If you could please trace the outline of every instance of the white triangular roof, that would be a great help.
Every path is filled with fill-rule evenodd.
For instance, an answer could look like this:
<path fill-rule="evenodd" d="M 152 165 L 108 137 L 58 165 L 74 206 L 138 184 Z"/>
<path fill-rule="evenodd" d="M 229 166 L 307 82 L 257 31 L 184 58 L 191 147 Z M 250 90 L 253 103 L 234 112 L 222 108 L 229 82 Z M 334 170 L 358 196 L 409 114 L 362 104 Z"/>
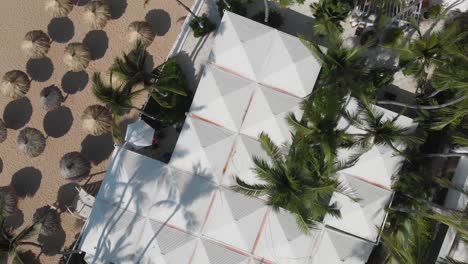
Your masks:
<path fill-rule="evenodd" d="M 219 181 L 223 175 L 223 171 L 227 163 L 230 152 L 234 142 L 235 136 L 234 132 L 197 118 L 187 117 L 181 132 L 169 164 L 174 167 L 187 172 L 201 174 L 211 178 L 214 181 Z"/>
<path fill-rule="evenodd" d="M 210 121 L 220 126 L 233 131 L 239 130 L 246 112 L 253 90 L 256 84 L 246 79 L 237 76 L 213 66 L 207 66 L 202 76 L 190 110 L 191 115 L 194 115 Z"/>
<path fill-rule="evenodd" d="M 203 229 L 203 235 L 210 238 L 249 252 L 252 250 L 259 229 L 267 209 L 265 203 L 258 199 L 251 198 L 228 189 L 220 188 L 218 193 L 211 206 L 210 211 Z"/>
<path fill-rule="evenodd" d="M 321 66 L 311 53 L 298 38 L 292 36 L 248 19 L 233 13 L 226 11 L 220 24 L 214 46 L 210 56 L 210 62 L 222 68 L 241 76 L 272 87 L 287 93 L 300 97 L 304 97 L 311 93 L 318 76 Z"/>
<path fill-rule="evenodd" d="M 344 194 L 338 193 L 333 194 L 330 204 L 335 203 L 340 208 L 341 216 L 340 218 L 328 215 L 324 218 L 323 223 L 327 225 L 373 242 L 378 240 L 379 233 L 379 229 L 382 225 L 385 218 L 386 213 L 385 209 L 391 200 L 392 194 L 390 190 L 384 189 L 355 177 L 344 173 L 340 173 L 339 178 L 345 189 L 351 197 L 359 199 L 358 201 L 354 201 Z"/>
<path fill-rule="evenodd" d="M 317 245 L 314 251 L 313 264 L 329 263 L 340 264 L 359 264 L 366 263 L 372 251 L 374 244 L 352 236 L 347 235 L 327 227 L 322 230 L 319 243 Z"/>
<path fill-rule="evenodd" d="M 260 86 L 255 92 L 253 96 L 242 126 L 241 133 L 249 136 L 253 138 L 257 138 L 263 132 L 267 133 L 274 142 L 279 145 L 291 143 L 291 133 L 287 121 L 287 117 L 289 113 L 294 113 L 299 120 L 303 116 L 299 106 L 302 101 L 302 98 L 295 97 L 273 89 Z"/>
<path fill-rule="evenodd" d="M 304 234 L 297 226 L 295 218 L 291 214 L 282 209 L 277 212 L 269 211 L 265 220 L 254 252 L 258 257 L 267 259 L 276 263 L 298 264 L 309 263 L 310 259 L 312 256 L 312 250 L 317 241 L 317 236 L 320 232 L 320 230 L 311 230 L 311 234 L 309 235 Z"/>

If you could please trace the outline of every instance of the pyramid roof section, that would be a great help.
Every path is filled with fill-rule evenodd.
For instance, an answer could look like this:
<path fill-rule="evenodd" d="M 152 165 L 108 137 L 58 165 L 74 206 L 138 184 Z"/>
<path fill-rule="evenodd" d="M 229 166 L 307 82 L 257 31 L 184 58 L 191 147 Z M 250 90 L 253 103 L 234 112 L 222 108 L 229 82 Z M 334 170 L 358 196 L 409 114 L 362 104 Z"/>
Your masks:
<path fill-rule="evenodd" d="M 321 66 L 309 50 L 305 46 L 300 39 L 233 13 L 226 11 L 220 24 L 212 51 L 209 59 L 211 63 L 244 77 L 299 97 L 304 97 L 311 93 L 317 79 Z"/>
<path fill-rule="evenodd" d="M 202 174 L 216 182 L 220 181 L 224 172 L 235 138 L 235 133 L 229 130 L 207 121 L 194 117 L 187 117 L 181 132 L 169 164 L 174 167 L 190 173 Z"/>
<path fill-rule="evenodd" d="M 334 193 L 331 199 L 330 204 L 336 203 L 340 210 L 341 214 L 340 218 L 328 215 L 324 218 L 323 223 L 334 228 L 367 240 L 373 242 L 378 241 L 379 231 L 385 220 L 386 213 L 385 209 L 389 204 L 392 198 L 393 192 L 389 190 L 381 188 L 353 176 L 343 173 L 339 173 L 339 180 L 350 194 L 346 195 L 339 193 Z M 357 198 L 357 202 L 350 198 Z"/>
<path fill-rule="evenodd" d="M 332 228 L 325 227 L 322 231 L 319 242 L 314 250 L 313 264 L 327 263 L 344 264 L 359 264 L 366 263 L 372 251 L 374 244 L 356 237 L 344 234 Z"/>

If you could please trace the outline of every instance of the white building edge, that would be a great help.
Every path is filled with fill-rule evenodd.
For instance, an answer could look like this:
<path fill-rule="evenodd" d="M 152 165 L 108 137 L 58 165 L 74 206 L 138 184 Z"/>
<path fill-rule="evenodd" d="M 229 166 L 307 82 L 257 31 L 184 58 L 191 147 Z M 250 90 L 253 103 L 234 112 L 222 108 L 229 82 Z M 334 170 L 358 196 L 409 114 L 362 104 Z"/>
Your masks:
<path fill-rule="evenodd" d="M 91 214 L 83 230 L 80 249 L 85 252 L 88 263 L 249 263 L 365 263 L 379 238 L 379 231 L 385 220 L 385 208 L 390 202 L 393 194 L 390 188 L 392 177 L 398 167 L 400 159 L 394 156 L 388 148 L 375 147 L 368 153 L 364 154 L 355 166 L 340 173 L 339 178 L 354 190 L 361 200 L 357 203 L 337 194 L 331 199 L 341 205 L 342 219 L 326 217 L 319 228 L 306 235 L 297 228 L 294 217 L 285 211 L 274 212 L 260 199 L 255 199 L 230 191 L 234 174 L 249 182 L 258 181 L 252 173 L 252 156 L 265 156 L 256 139 L 261 130 L 267 132 L 276 143 L 290 143 L 291 137 L 284 117 L 291 111 L 300 119 L 299 102 L 311 92 L 320 71 L 320 65 L 299 39 L 232 13 L 225 11 L 209 61 L 201 80 L 169 165 L 120 147 L 116 147 Z M 412 119 L 401 116 L 397 119 L 402 126 L 412 126 Z M 392 118 L 397 114 L 381 108 L 387 118 Z M 351 111 L 356 106 L 352 103 L 348 106 Z"/>

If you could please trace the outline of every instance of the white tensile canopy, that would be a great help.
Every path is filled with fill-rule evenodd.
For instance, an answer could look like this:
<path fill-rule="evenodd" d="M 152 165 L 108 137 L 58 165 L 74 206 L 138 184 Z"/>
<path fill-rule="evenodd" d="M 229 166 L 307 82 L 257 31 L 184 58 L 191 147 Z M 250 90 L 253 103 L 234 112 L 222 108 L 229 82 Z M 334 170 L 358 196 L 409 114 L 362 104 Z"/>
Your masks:
<path fill-rule="evenodd" d="M 312 263 L 354 264 L 359 264 L 366 263 L 372 251 L 374 244 L 369 242 L 343 233 L 327 227 L 322 230 L 319 241 L 314 250 Z"/>
<path fill-rule="evenodd" d="M 392 184 L 394 175 L 397 173 L 403 160 L 402 156 L 389 146 L 383 145 L 374 145 L 367 152 L 362 154 L 355 165 L 342 171 L 346 173 L 362 179 L 384 188 L 390 189 Z M 373 106 L 378 113 L 383 113 L 382 121 L 390 120 L 396 118 L 396 124 L 403 128 L 407 128 L 408 132 L 412 132 L 418 125 L 410 118 L 380 107 L 373 105 Z M 338 128 L 347 128 L 346 132 L 353 134 L 365 133 L 365 132 L 349 124 L 349 122 L 342 117 L 338 125 Z M 347 159 L 351 155 L 361 150 L 351 150 L 339 149 L 338 154 L 339 159 Z M 357 101 L 351 97 L 345 110 L 352 114 L 357 111 Z M 404 149 L 404 144 L 396 142 L 395 147 L 400 150 Z"/>
<path fill-rule="evenodd" d="M 140 119 L 137 121 L 128 125 L 126 133 L 125 138 L 126 143 L 133 147 L 137 149 L 148 146 L 152 145 L 155 130 L 144 121 Z"/>
<path fill-rule="evenodd" d="M 299 39 L 287 34 L 259 23 L 255 23 L 241 16 L 229 12 L 225 12 L 218 30 L 213 50 L 210 56 L 210 61 L 215 64 L 230 71 L 262 84 L 282 90 L 299 97 L 304 97 L 311 93 L 321 68 L 320 64 Z"/>
<path fill-rule="evenodd" d="M 339 173 L 339 179 L 345 189 L 350 192 L 350 196 L 359 200 L 353 201 L 350 197 L 339 193 L 334 193 L 330 203 L 337 203 L 341 213 L 341 218 L 337 218 L 328 214 L 323 221 L 324 224 L 346 232 L 375 243 L 378 239 L 380 229 L 383 223 L 386 215 L 385 209 L 391 201 L 393 192 L 389 190 L 381 188 L 363 180 L 344 173 Z"/>

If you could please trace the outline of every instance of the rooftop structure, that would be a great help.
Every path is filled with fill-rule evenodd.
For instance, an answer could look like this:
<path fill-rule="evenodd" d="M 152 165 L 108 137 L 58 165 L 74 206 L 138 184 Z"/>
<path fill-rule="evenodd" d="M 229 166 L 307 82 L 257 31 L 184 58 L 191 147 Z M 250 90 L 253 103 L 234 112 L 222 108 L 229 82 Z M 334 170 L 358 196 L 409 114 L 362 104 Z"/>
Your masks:
<path fill-rule="evenodd" d="M 299 104 L 303 97 L 311 93 L 321 66 L 298 39 L 229 12 L 225 12 L 209 62 L 201 79 L 190 110 L 169 164 L 154 160 L 120 147 L 116 148 L 92 212 L 83 232 L 80 248 L 86 252 L 88 263 L 218 263 L 365 263 L 378 239 L 378 230 L 385 218 L 384 208 L 390 202 L 392 193 L 387 182 L 388 174 L 394 167 L 387 167 L 388 171 L 373 170 L 373 174 L 384 174 L 382 183 L 371 182 L 377 177 L 365 173 L 367 163 L 377 157 L 362 157 L 354 171 L 344 171 L 340 174 L 341 180 L 352 187 L 361 199 L 358 203 L 335 194 L 332 199 L 338 201 L 342 208 L 343 219 L 326 218 L 319 228 L 306 235 L 299 230 L 293 216 L 286 211 L 275 212 L 266 206 L 263 200 L 251 198 L 230 190 L 234 174 L 249 183 L 259 181 L 252 172 L 252 156 L 266 157 L 256 138 L 264 130 L 279 144 L 289 144 L 291 139 L 284 115 L 292 111 L 300 119 Z M 388 157 L 383 155 L 380 161 L 385 165 L 392 166 L 396 164 L 386 162 Z M 241 61 L 230 64 L 233 58 Z M 397 115 L 389 111 L 388 116 Z"/>

